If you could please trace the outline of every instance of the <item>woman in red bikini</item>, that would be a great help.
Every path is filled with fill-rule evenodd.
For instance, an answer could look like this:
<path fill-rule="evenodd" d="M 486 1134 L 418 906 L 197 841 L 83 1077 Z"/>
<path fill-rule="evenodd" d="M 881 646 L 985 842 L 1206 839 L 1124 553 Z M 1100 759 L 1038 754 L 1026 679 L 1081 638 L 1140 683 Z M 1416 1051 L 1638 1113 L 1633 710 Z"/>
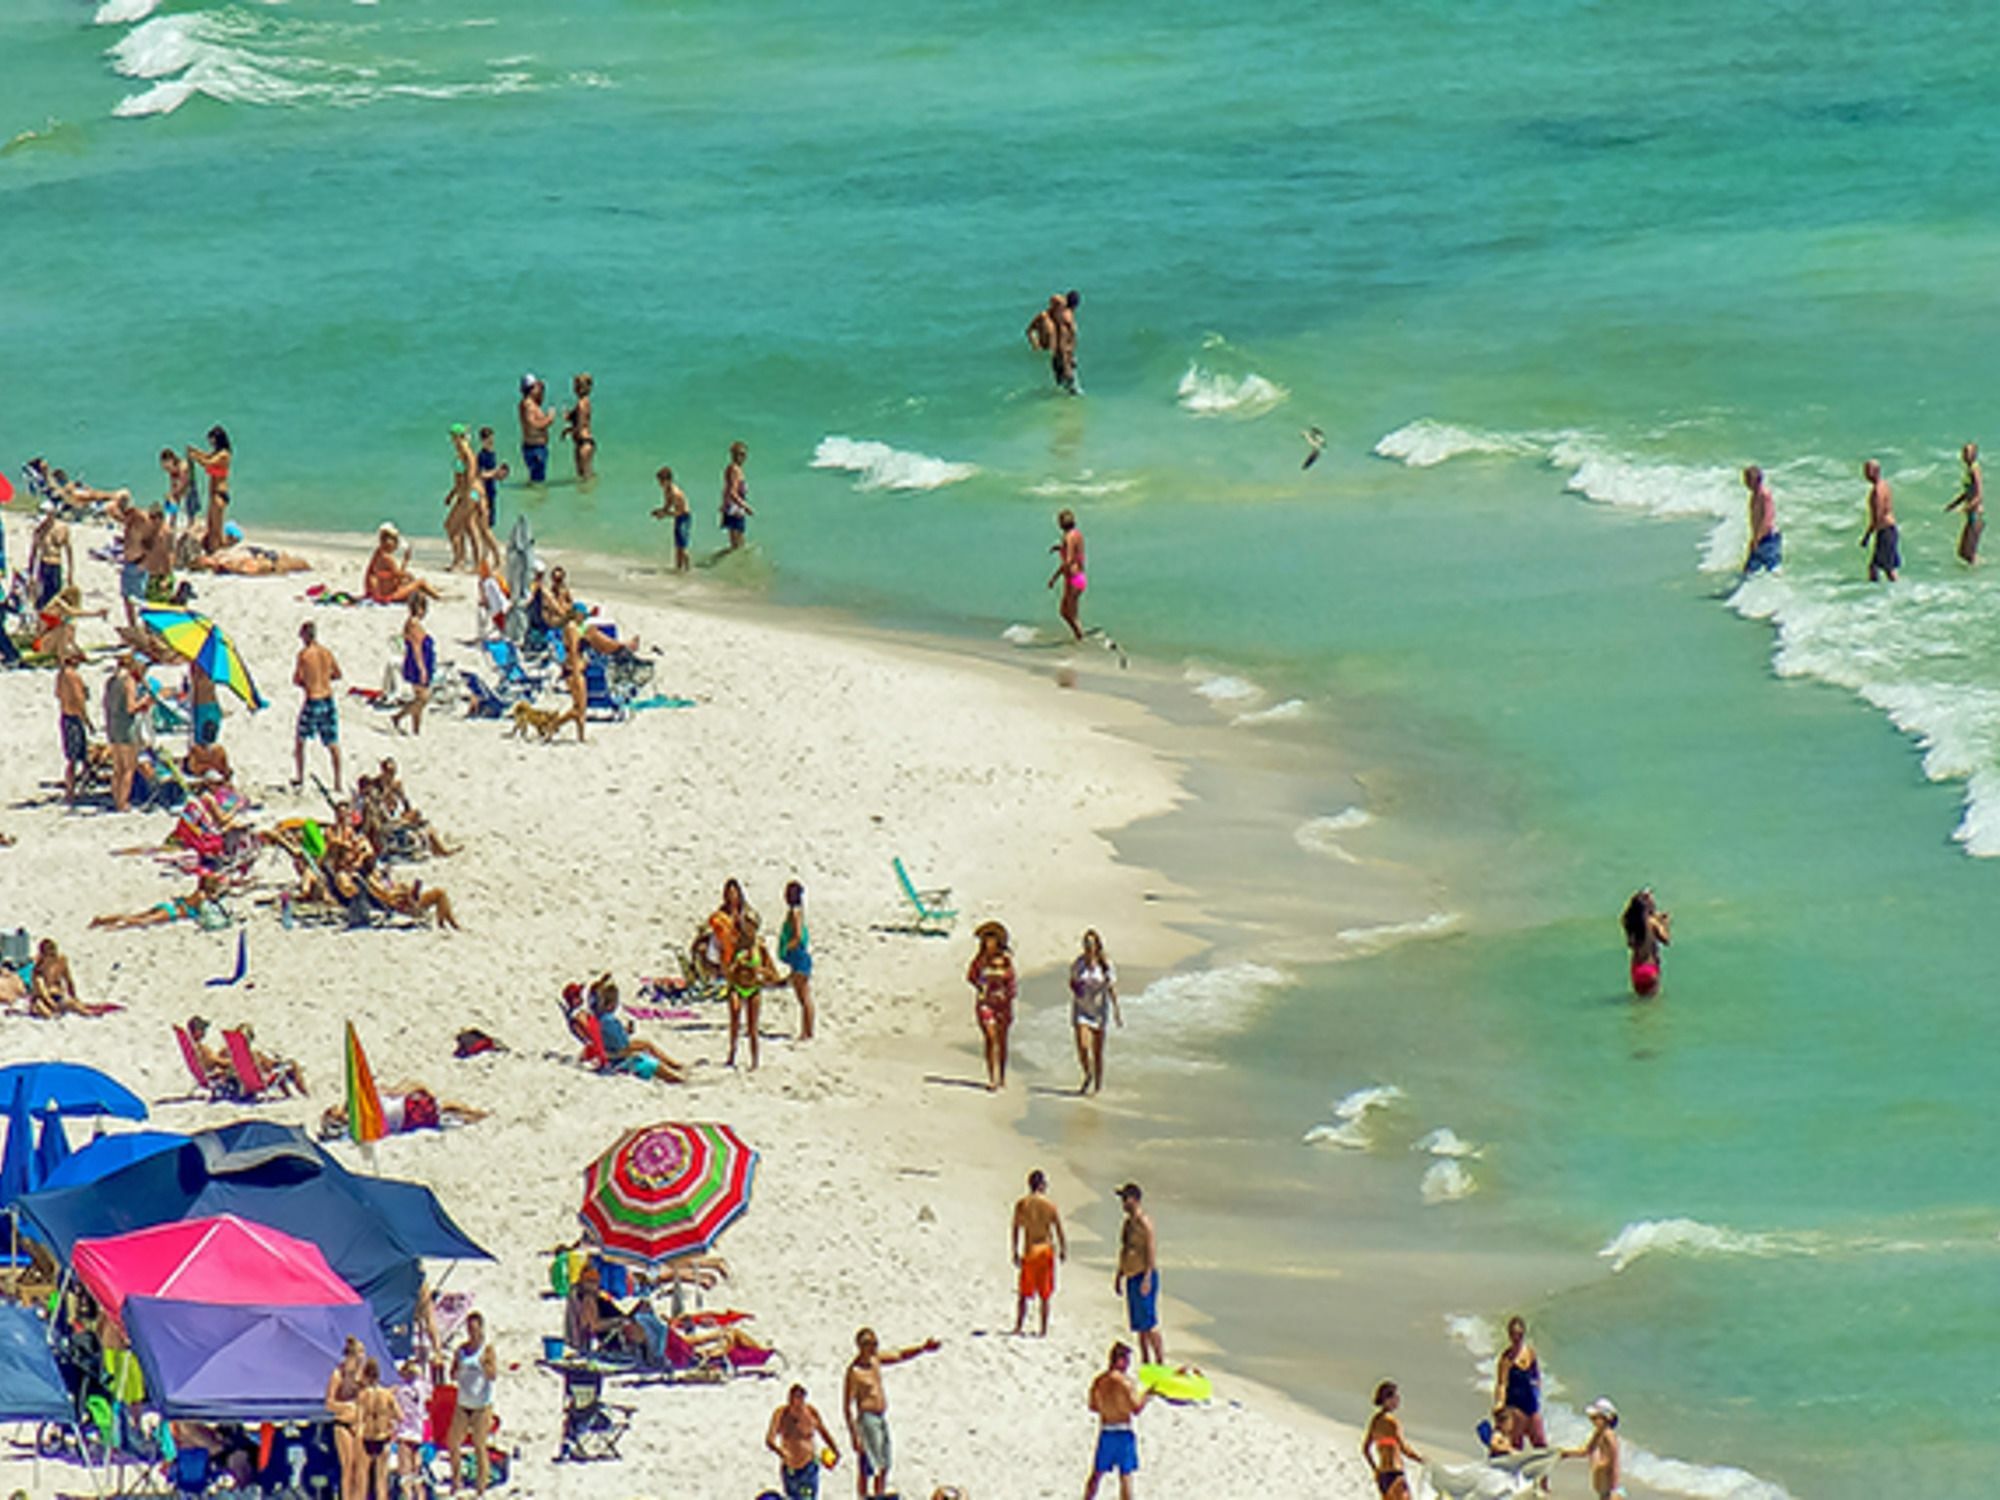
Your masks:
<path fill-rule="evenodd" d="M 982 1035 L 989 1092 L 1004 1086 L 1008 1052 L 1008 1038 L 1017 990 L 1017 977 L 1010 950 L 1007 929 L 995 920 L 982 923 L 975 932 L 979 947 L 967 971 L 966 980 L 974 989 L 976 1018 Z"/>
<path fill-rule="evenodd" d="M 1375 1411 L 1364 1434 L 1363 1453 L 1375 1475 L 1380 1495 L 1386 1500 L 1412 1500 L 1405 1467 L 1405 1460 L 1422 1464 L 1426 1460 L 1407 1444 L 1396 1413 L 1401 1401 L 1395 1382 L 1385 1381 L 1378 1386 L 1374 1394 Z"/>
<path fill-rule="evenodd" d="M 1661 976 L 1661 948 L 1670 944 L 1670 914 L 1658 908 L 1650 888 L 1643 888 L 1633 894 L 1621 916 L 1621 923 L 1630 953 L 1630 982 L 1634 994 L 1641 998 L 1651 998 L 1658 993 Z"/>

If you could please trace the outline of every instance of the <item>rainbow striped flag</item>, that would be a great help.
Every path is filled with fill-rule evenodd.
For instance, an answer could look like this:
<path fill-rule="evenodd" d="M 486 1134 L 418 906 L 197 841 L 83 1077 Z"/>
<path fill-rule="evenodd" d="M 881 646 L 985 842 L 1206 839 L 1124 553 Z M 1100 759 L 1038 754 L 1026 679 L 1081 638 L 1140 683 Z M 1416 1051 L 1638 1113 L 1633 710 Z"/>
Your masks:
<path fill-rule="evenodd" d="M 366 1145 L 383 1138 L 388 1132 L 385 1114 L 379 1093 L 353 1023 L 346 1022 L 346 1101 L 349 1136 L 359 1144 Z"/>

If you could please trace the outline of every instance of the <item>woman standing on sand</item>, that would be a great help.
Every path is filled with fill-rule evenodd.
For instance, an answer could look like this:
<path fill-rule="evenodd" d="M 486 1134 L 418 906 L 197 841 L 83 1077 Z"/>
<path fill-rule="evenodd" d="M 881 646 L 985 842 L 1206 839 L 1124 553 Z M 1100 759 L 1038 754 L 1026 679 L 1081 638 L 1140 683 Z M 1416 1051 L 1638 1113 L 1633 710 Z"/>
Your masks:
<path fill-rule="evenodd" d="M 392 713 L 391 726 L 399 731 L 407 715 L 412 735 L 420 734 L 422 717 L 431 695 L 436 669 L 435 643 L 424 623 L 428 605 L 427 599 L 420 594 L 410 598 L 403 636 L 404 648 L 401 675 L 411 694 L 410 700 Z"/>
<path fill-rule="evenodd" d="M 1071 1021 L 1083 1076 L 1079 1095 L 1101 1091 L 1106 1027 L 1110 1019 L 1123 1026 L 1116 988 L 1116 970 L 1106 955 L 1099 935 L 1093 928 L 1082 935 L 1080 955 L 1071 964 L 1069 982 L 1072 995 Z"/>
<path fill-rule="evenodd" d="M 367 1357 L 365 1348 L 357 1337 L 349 1336 L 345 1342 L 341 1359 L 328 1378 L 324 1402 L 332 1417 L 334 1444 L 339 1465 L 341 1500 L 363 1500 L 368 1472 L 359 1429 L 359 1400 L 362 1388 L 362 1373 Z"/>
<path fill-rule="evenodd" d="M 965 975 L 975 994 L 975 1013 L 983 1041 L 988 1091 L 1004 1088 L 1008 1051 L 1008 1038 L 1018 986 L 1006 928 L 998 921 L 987 921 L 974 931 L 979 947 Z"/>
<path fill-rule="evenodd" d="M 1651 888 L 1643 888 L 1633 894 L 1621 916 L 1621 923 L 1630 954 L 1630 982 L 1634 994 L 1641 998 L 1651 998 L 1658 992 L 1661 976 L 1661 948 L 1670 944 L 1670 914 L 1658 909 Z"/>
<path fill-rule="evenodd" d="M 793 879 L 785 887 L 786 916 L 781 926 L 778 945 L 779 958 L 789 970 L 789 981 L 800 1007 L 799 1042 L 811 1039 L 814 1033 L 814 1012 L 811 994 L 812 957 L 810 951 L 810 937 L 804 907 L 804 888 L 801 882 Z"/>
<path fill-rule="evenodd" d="M 1523 1318 L 1514 1315 L 1507 1323 L 1508 1344 L 1497 1359 L 1493 1405 L 1514 1414 L 1509 1426 L 1518 1449 L 1523 1441 L 1538 1449 L 1548 1445 L 1542 1412 L 1541 1391 L 1541 1374 L 1535 1349 L 1527 1340 L 1527 1327 Z"/>
<path fill-rule="evenodd" d="M 740 882 L 733 877 L 725 880 L 717 910 L 709 917 L 708 924 L 714 943 L 714 955 L 719 968 L 726 971 L 733 960 L 738 942 L 740 928 L 746 915 L 755 923 L 757 915 L 749 909 Z"/>
<path fill-rule="evenodd" d="M 1413 1500 L 1404 1460 L 1423 1464 L 1423 1457 L 1408 1446 L 1396 1413 L 1400 1405 L 1398 1386 L 1393 1381 L 1383 1381 L 1374 1392 L 1375 1411 L 1365 1431 L 1362 1451 L 1376 1479 L 1382 1500 Z"/>

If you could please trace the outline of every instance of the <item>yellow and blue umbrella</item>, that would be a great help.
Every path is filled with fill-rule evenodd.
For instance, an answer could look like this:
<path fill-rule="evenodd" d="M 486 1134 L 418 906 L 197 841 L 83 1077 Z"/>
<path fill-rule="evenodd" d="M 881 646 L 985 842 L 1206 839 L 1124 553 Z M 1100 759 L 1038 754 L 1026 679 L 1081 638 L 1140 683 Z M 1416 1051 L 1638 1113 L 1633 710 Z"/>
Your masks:
<path fill-rule="evenodd" d="M 220 686 L 228 688 L 255 710 L 266 706 L 237 648 L 215 622 L 200 614 L 180 608 L 143 609 L 139 615 L 144 626 Z"/>

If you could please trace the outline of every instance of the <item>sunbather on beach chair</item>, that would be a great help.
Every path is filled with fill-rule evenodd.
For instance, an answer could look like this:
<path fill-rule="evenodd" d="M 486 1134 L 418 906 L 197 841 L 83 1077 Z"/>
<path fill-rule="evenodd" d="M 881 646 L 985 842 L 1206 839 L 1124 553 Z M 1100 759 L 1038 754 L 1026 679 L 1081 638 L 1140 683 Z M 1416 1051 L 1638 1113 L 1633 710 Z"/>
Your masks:
<path fill-rule="evenodd" d="M 633 1038 L 618 1012 L 619 996 L 616 985 L 606 976 L 595 985 L 589 1002 L 591 1014 L 597 1026 L 608 1068 L 635 1072 L 644 1077 L 662 1077 L 673 1083 L 685 1082 L 685 1068 L 648 1040 Z"/>
<path fill-rule="evenodd" d="M 197 880 L 194 890 L 184 897 L 170 898 L 140 912 L 124 914 L 105 914 L 92 918 L 91 928 L 122 930 L 166 925 L 183 920 L 192 921 L 206 928 L 217 928 L 229 925 L 231 918 L 222 904 L 226 885 L 219 876 L 205 872 Z"/>
<path fill-rule="evenodd" d="M 206 1045 L 209 1022 L 202 1016 L 191 1016 L 185 1027 L 174 1028 L 177 1043 L 198 1091 L 205 1091 L 211 1100 L 236 1097 L 239 1091 L 235 1076 L 225 1058 Z"/>
<path fill-rule="evenodd" d="M 244 1091 L 245 1096 L 251 1098 L 273 1091 L 283 1098 L 295 1092 L 302 1097 L 309 1092 L 298 1062 L 258 1050 L 253 1047 L 254 1029 L 249 1022 L 240 1022 L 237 1028 L 223 1032 L 230 1067 Z"/>

